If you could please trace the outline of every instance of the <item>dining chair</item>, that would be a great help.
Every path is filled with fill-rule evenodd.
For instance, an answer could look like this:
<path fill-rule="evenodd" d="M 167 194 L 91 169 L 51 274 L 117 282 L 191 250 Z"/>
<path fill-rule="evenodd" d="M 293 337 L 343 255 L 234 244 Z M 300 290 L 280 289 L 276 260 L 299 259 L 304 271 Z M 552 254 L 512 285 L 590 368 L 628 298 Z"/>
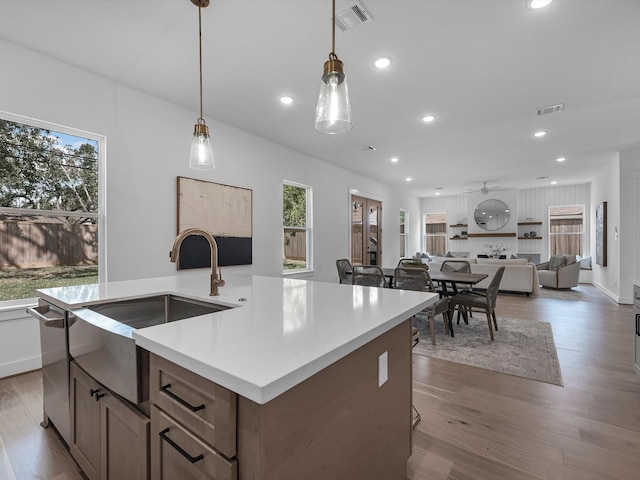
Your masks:
<path fill-rule="evenodd" d="M 493 329 L 498 330 L 497 321 L 495 311 L 497 297 L 500 283 L 506 266 L 501 266 L 496 272 L 487 289 L 484 294 L 472 291 L 464 291 L 452 297 L 450 301 L 452 309 L 458 307 L 462 313 L 465 323 L 468 323 L 467 312 L 475 309 L 486 314 L 490 336 L 492 341 L 494 340 L 494 334 Z"/>
<path fill-rule="evenodd" d="M 381 268 L 382 267 L 369 265 L 370 266 L 353 266 L 352 272 L 352 284 L 354 285 L 380 287 L 387 287 L 386 278 Z"/>
<path fill-rule="evenodd" d="M 339 283 L 344 284 L 352 284 L 352 267 L 350 261 L 347 259 L 336 259 L 336 265 L 339 277 Z"/>
<path fill-rule="evenodd" d="M 426 264 L 422 262 L 422 260 L 414 258 L 401 258 L 396 266 L 401 267 L 417 267 L 424 268 L 428 270 L 429 266 Z"/>
<path fill-rule="evenodd" d="M 427 270 L 419 267 L 397 267 L 394 272 L 394 288 L 417 291 L 431 292 L 436 293 L 435 288 Z M 451 321 L 449 314 L 449 301 L 448 297 L 441 297 L 436 302 L 420 312 L 417 315 L 423 314 L 427 316 L 429 322 L 432 345 L 436 345 L 435 334 L 435 316 L 442 314 L 446 333 L 453 332 Z"/>

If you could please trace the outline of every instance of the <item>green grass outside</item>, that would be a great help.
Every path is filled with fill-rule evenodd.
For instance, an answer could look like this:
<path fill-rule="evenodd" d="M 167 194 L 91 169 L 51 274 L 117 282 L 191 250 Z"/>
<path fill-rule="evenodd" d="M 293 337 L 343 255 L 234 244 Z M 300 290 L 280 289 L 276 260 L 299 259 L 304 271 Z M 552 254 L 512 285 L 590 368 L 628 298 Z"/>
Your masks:
<path fill-rule="evenodd" d="M 7 268 L 0 270 L 0 301 L 37 297 L 35 289 L 96 283 L 98 282 L 98 267 L 94 265 L 87 266 L 63 266 L 25 269 Z"/>
<path fill-rule="evenodd" d="M 289 270 L 306 269 L 306 261 L 304 260 L 298 260 L 284 259 L 283 264 L 283 270 Z"/>

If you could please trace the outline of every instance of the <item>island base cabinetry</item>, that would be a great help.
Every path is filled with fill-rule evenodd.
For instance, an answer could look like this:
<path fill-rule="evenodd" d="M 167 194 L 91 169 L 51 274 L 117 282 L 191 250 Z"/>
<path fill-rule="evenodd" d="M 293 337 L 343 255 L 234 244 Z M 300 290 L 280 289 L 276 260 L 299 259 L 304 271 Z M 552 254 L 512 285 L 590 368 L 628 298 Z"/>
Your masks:
<path fill-rule="evenodd" d="M 150 355 L 151 441 L 151 476 L 155 480 L 196 479 L 235 480 L 288 480 L 367 479 L 406 480 L 407 462 L 411 453 L 412 411 L 411 322 L 407 320 L 268 402 L 259 404 L 155 355 Z M 387 359 L 388 368 L 381 367 L 380 356 Z M 388 379 L 381 382 L 381 370 L 386 370 Z"/>
<path fill-rule="evenodd" d="M 71 429 L 70 452 L 89 480 L 147 480 L 149 476 L 149 419 L 126 402 L 109 391 L 80 368 L 75 362 L 71 362 L 70 375 L 70 395 Z"/>
<path fill-rule="evenodd" d="M 238 415 L 238 455 L 240 479 L 285 480 L 368 479 L 406 480 L 407 462 L 411 452 L 411 404 L 412 400 L 411 333 L 409 319 L 269 402 L 261 405 L 239 396 Z M 388 380 L 379 387 L 379 357 L 387 352 L 388 361 Z"/>

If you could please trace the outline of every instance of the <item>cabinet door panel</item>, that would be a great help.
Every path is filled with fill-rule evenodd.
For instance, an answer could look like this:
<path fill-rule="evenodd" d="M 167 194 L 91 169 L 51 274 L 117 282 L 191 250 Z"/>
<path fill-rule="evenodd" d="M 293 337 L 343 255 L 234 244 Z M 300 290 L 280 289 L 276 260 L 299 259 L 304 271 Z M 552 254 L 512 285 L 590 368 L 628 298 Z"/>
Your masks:
<path fill-rule="evenodd" d="M 236 460 L 229 460 L 208 446 L 178 423 L 159 409 L 154 405 L 151 412 L 151 477 L 155 480 L 238 480 L 238 468 Z"/>
<path fill-rule="evenodd" d="M 101 398 L 101 431 L 102 455 L 101 462 L 101 480 L 148 480 L 149 453 L 148 443 L 150 420 L 111 394 Z"/>
<path fill-rule="evenodd" d="M 70 377 L 70 397 L 71 427 L 70 452 L 89 480 L 100 480 L 100 405 L 92 393 L 100 390 L 101 386 L 77 366 L 75 362 L 71 362 Z"/>

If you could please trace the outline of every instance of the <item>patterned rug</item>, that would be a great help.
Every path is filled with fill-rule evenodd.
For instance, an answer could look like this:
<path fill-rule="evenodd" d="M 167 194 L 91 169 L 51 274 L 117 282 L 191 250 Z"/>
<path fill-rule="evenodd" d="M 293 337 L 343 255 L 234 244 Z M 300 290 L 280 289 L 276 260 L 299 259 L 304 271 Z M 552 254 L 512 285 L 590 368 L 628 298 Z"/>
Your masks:
<path fill-rule="evenodd" d="M 417 354 L 449 361 L 557 385 L 563 386 L 561 371 L 550 323 L 501 317 L 497 319 L 499 331 L 494 332 L 495 341 L 491 342 L 485 314 L 474 313 L 474 317 L 470 319 L 468 326 L 462 322 L 458 325 L 454 323 L 455 338 L 445 334 L 441 315 L 436 318 L 436 345 L 432 346 L 428 321 L 425 316 L 414 317 L 413 322 L 420 332 L 420 342 L 412 351 Z"/>

